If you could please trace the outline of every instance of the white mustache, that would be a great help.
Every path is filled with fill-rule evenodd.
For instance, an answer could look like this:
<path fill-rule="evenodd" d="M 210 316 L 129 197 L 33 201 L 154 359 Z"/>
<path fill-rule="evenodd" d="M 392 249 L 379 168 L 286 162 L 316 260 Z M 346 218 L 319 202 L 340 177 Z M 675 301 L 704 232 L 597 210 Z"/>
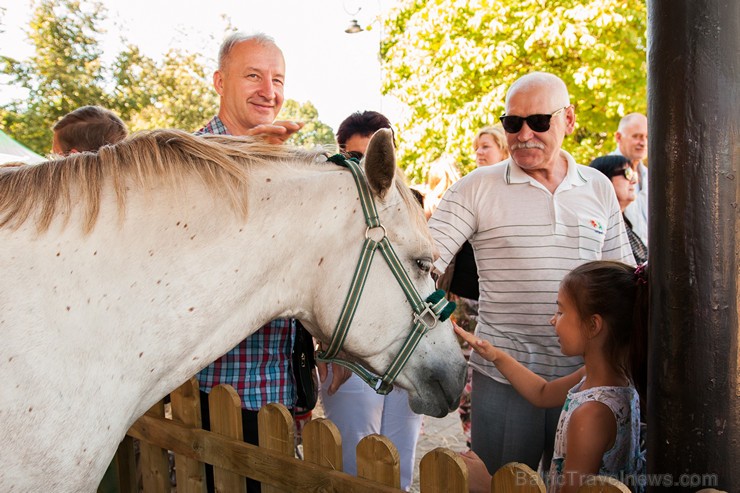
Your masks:
<path fill-rule="evenodd" d="M 522 149 L 539 149 L 544 150 L 544 146 L 540 143 L 532 141 L 523 142 L 517 143 L 511 146 L 511 151 Z"/>

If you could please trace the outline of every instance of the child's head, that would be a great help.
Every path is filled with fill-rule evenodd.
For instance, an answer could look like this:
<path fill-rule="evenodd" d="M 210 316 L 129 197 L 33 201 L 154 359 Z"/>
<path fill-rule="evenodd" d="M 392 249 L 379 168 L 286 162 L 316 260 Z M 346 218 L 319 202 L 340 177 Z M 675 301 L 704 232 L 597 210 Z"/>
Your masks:
<path fill-rule="evenodd" d="M 605 345 L 607 357 L 614 368 L 622 368 L 629 373 L 640 391 L 644 389 L 646 360 L 645 354 L 646 342 L 648 291 L 646 265 L 636 268 L 619 262 L 609 261 L 593 261 L 579 266 L 566 275 L 559 288 L 572 299 L 579 316 L 584 324 L 595 315 L 599 315 L 607 332 Z"/>
<path fill-rule="evenodd" d="M 127 137 L 128 131 L 123 121 L 113 112 L 99 106 L 83 106 L 65 115 L 53 127 L 53 137 L 52 150 L 55 154 L 65 155 L 78 152 L 97 152 L 100 147 L 117 143 Z"/>

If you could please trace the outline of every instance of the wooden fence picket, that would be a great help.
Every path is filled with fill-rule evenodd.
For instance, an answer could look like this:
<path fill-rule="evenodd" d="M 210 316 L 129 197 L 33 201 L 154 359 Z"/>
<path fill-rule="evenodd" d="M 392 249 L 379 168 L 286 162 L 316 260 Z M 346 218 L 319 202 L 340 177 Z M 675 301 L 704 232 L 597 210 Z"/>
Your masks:
<path fill-rule="evenodd" d="M 578 493 L 630 493 L 630 489 L 620 481 L 610 477 L 600 476 L 596 476 L 588 480 L 587 484 L 583 484 L 578 490 Z"/>
<path fill-rule="evenodd" d="M 197 380 L 194 376 L 171 394 L 171 401 L 172 419 L 196 429 L 202 428 L 199 386 Z M 177 489 L 177 493 L 202 493 L 206 492 L 205 467 L 203 463 L 179 453 L 175 453 L 175 468 Z"/>
<path fill-rule="evenodd" d="M 505 465 L 498 470 L 493 476 L 491 486 L 491 491 L 498 493 L 546 493 L 545 485 L 541 477 L 526 464 L 513 462 Z"/>
<path fill-rule="evenodd" d="M 138 493 L 138 489 L 137 470 L 134 445 L 134 439 L 127 435 L 119 445 L 116 457 L 118 472 L 118 476 L 121 486 L 121 491 L 124 492 Z"/>
<path fill-rule="evenodd" d="M 343 452 L 340 432 L 334 423 L 324 418 L 318 418 L 307 423 L 303 431 L 303 450 L 304 460 L 320 466 L 327 467 L 339 471 L 343 471 Z"/>
<path fill-rule="evenodd" d="M 269 404 L 260 409 L 258 416 L 258 422 L 259 444 L 260 448 L 268 449 L 289 457 L 294 457 L 295 438 L 294 437 L 294 425 L 292 417 L 289 411 L 283 405 L 277 404 Z M 264 493 L 281 493 L 286 491 L 283 489 L 263 483 L 261 491 Z"/>
<path fill-rule="evenodd" d="M 169 462 L 168 451 L 154 445 L 144 442 L 140 442 L 139 446 L 142 481 L 143 490 L 149 493 L 169 493 L 171 489 L 169 475 Z M 164 401 L 160 401 L 147 411 L 146 415 L 164 418 Z"/>
<path fill-rule="evenodd" d="M 233 387 L 225 385 L 219 385 L 211 389 L 209 396 L 209 410 L 211 431 L 227 437 L 243 441 L 243 429 L 241 415 L 241 399 Z M 246 480 L 238 474 L 220 467 L 214 467 L 214 486 L 217 491 L 241 493 L 246 493 Z"/>
<path fill-rule="evenodd" d="M 420 463 L 420 489 L 425 493 L 468 493 L 468 479 L 467 468 L 460 456 L 456 453 L 444 448 L 437 448 L 424 455 Z"/>
<path fill-rule="evenodd" d="M 400 488 L 400 460 L 398 452 L 394 444 L 386 437 L 377 434 L 373 434 L 363 438 L 358 444 L 356 448 L 357 477 L 372 480 L 378 483 L 396 488 Z"/>

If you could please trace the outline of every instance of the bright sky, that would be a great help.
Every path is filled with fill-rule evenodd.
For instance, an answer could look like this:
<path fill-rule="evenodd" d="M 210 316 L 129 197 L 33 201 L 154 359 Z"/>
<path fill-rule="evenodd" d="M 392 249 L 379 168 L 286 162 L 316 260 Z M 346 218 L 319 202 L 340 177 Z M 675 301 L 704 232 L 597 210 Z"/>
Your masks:
<path fill-rule="evenodd" d="M 121 37 L 138 46 L 147 55 L 157 60 L 170 48 L 179 48 L 203 54 L 209 62 L 209 71 L 214 70 L 218 48 L 228 25 L 227 18 L 234 27 L 247 33 L 261 31 L 275 38 L 286 59 L 286 97 L 301 102 L 311 101 L 319 111 L 319 118 L 336 130 L 340 122 L 353 111 L 370 109 L 383 112 L 392 121 L 398 121 L 399 105 L 390 99 L 381 97 L 380 90 L 381 73 L 378 60 L 378 51 L 381 29 L 375 19 L 393 5 L 396 0 L 274 0 L 266 1 L 238 0 L 180 0 L 176 2 L 152 0 L 100 0 L 106 9 L 109 22 L 103 43 L 105 56 L 111 58 L 122 49 Z M 30 0 L 0 0 L 0 30 L 0 54 L 23 59 L 32 53 L 25 34 L 32 12 Z M 343 31 L 354 17 L 364 28 L 371 24 L 372 30 L 348 35 Z M 0 86 L 0 104 L 23 94 L 7 86 Z"/>

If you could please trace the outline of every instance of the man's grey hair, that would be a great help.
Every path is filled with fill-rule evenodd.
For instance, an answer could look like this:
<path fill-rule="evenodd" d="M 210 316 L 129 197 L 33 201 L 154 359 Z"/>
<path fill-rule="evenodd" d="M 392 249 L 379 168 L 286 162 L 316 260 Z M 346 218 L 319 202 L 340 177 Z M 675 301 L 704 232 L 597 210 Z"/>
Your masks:
<path fill-rule="evenodd" d="M 618 125 L 618 132 L 624 132 L 625 128 L 634 122 L 640 120 L 646 120 L 646 116 L 640 113 L 635 112 L 626 115 L 622 117 Z"/>
<path fill-rule="evenodd" d="M 275 40 L 271 37 L 263 33 L 248 34 L 241 32 L 234 32 L 225 38 L 220 47 L 218 57 L 218 70 L 223 70 L 226 61 L 233 48 L 239 43 L 247 41 L 253 41 L 259 44 L 277 46 Z"/>
<path fill-rule="evenodd" d="M 556 95 L 561 106 L 566 106 L 570 105 L 570 99 L 567 87 L 564 81 L 559 77 L 550 73 L 539 71 L 535 71 L 527 74 L 517 79 L 509 88 L 506 94 L 505 100 L 505 104 L 507 108 L 510 97 L 513 93 L 521 89 L 533 86 L 538 88 L 542 88 Z"/>

